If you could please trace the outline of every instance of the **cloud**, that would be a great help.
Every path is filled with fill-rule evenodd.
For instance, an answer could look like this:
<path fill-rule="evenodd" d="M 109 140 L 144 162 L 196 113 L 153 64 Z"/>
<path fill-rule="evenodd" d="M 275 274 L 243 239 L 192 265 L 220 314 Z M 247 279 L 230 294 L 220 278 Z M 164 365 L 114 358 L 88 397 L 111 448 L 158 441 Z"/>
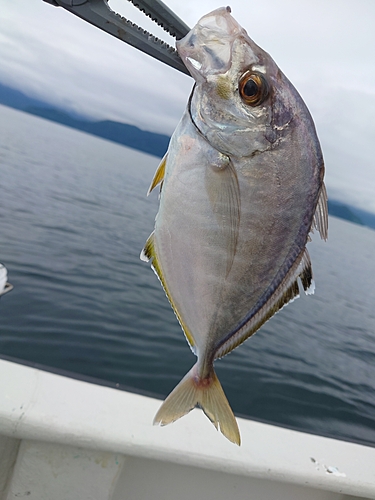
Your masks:
<path fill-rule="evenodd" d="M 375 98 L 375 63 L 373 55 L 375 44 L 375 4 L 366 0 L 358 0 L 354 6 L 350 0 L 267 0 L 253 4 L 239 0 L 231 0 L 233 17 L 237 18 L 256 42 L 270 53 L 280 67 L 301 93 L 314 117 L 325 154 L 329 194 L 340 201 L 349 201 L 359 207 L 375 212 L 375 170 L 372 159 L 373 153 Z M 191 79 L 141 53 L 84 22 L 61 8 L 56 8 L 40 0 L 3 0 L 0 33 L 0 81 L 38 98 L 94 118 L 106 118 L 134 124 L 144 129 L 171 134 L 186 105 L 192 84 Z M 168 5 L 189 25 L 193 26 L 200 16 L 218 7 L 217 0 L 190 0 L 186 2 L 167 0 Z M 111 0 L 109 5 L 171 43 L 171 38 L 124 0 Z"/>
<path fill-rule="evenodd" d="M 2 25 L 0 52 L 0 79 L 4 83 L 57 106 L 63 106 L 93 118 L 108 118 L 136 124 L 142 128 L 162 132 L 172 133 L 183 110 L 192 85 L 191 79 L 141 53 L 83 21 L 61 8 L 56 8 L 39 0 L 30 1 L 26 5 L 19 0 L 6 3 L 7 22 Z"/>

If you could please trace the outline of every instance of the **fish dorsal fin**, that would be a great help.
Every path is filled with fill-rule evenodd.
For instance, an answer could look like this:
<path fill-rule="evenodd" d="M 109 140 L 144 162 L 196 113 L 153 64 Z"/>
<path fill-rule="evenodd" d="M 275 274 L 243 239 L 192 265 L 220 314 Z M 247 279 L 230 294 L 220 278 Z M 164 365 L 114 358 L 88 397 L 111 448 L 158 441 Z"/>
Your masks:
<path fill-rule="evenodd" d="M 154 231 L 148 238 L 144 247 L 140 255 L 140 259 L 145 262 L 151 261 L 151 266 L 158 278 L 161 284 L 175 314 L 179 322 L 187 340 L 194 354 L 195 354 L 195 344 L 194 339 L 191 333 L 183 322 L 179 312 L 176 307 L 169 291 L 167 287 L 165 279 L 156 254 L 154 238 Z"/>
<path fill-rule="evenodd" d="M 162 159 L 155 173 L 147 194 L 147 197 L 157 185 L 162 183 L 164 179 L 165 174 L 165 170 L 168 153 L 166 153 Z"/>
<path fill-rule="evenodd" d="M 206 173 L 206 188 L 212 209 L 216 218 L 220 232 L 220 240 L 223 241 L 226 248 L 226 253 L 225 274 L 228 275 L 232 266 L 237 247 L 240 216 L 240 190 L 236 170 L 230 158 L 225 155 L 220 154 L 215 163 L 209 166 Z"/>
<path fill-rule="evenodd" d="M 249 313 L 249 316 L 238 326 L 236 331 L 229 333 L 217 350 L 215 355 L 215 359 L 222 357 L 230 352 L 252 335 L 267 321 L 276 313 L 299 296 L 298 278 L 300 278 L 304 290 L 306 294 L 314 293 L 314 283 L 312 277 L 312 271 L 310 258 L 306 249 L 304 249 L 297 258 L 289 271 L 280 284 L 264 304 L 259 307 L 259 305 L 254 306 L 255 314 Z"/>
<path fill-rule="evenodd" d="M 306 248 L 303 253 L 302 258 L 300 262 L 297 270 L 297 274 L 301 281 L 302 286 L 306 295 L 314 294 L 315 288 L 315 284 L 313 278 L 311 262 L 309 254 Z"/>
<path fill-rule="evenodd" d="M 320 235 L 323 240 L 327 240 L 328 234 L 328 213 L 327 198 L 327 194 L 326 189 L 324 183 L 322 183 L 317 205 L 313 220 L 312 226 L 319 231 Z"/>

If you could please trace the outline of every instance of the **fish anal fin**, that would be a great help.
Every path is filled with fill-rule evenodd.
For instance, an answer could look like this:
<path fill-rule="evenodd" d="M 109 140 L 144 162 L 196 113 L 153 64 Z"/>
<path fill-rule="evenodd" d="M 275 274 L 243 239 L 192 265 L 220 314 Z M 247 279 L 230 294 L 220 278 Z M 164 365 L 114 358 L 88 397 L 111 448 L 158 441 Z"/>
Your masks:
<path fill-rule="evenodd" d="M 155 173 L 147 194 L 147 197 L 157 185 L 162 183 L 164 179 L 165 173 L 166 164 L 168 153 L 166 153 L 162 159 Z"/>
<path fill-rule="evenodd" d="M 328 208 L 327 201 L 328 201 L 326 189 L 324 183 L 322 183 L 317 205 L 313 220 L 312 226 L 318 230 L 322 239 L 327 241 L 328 235 Z"/>
<path fill-rule="evenodd" d="M 230 158 L 222 154 L 207 168 L 206 177 L 206 188 L 212 209 L 218 224 L 220 232 L 220 240 L 223 241 L 226 247 L 226 261 L 225 266 L 226 276 L 228 275 L 232 266 L 237 247 L 241 208 L 240 205 L 240 190 L 236 170 Z"/>
<path fill-rule="evenodd" d="M 292 302 L 300 296 L 299 292 L 299 288 L 297 280 L 292 282 L 288 287 L 284 289 L 277 299 L 269 308 L 264 315 L 260 317 L 254 325 L 252 333 L 254 333 L 267 321 L 275 314 L 281 310 L 285 306 Z M 244 340 L 240 341 L 238 345 L 244 341 Z"/>
<path fill-rule="evenodd" d="M 152 232 L 148 238 L 143 249 L 142 250 L 140 255 L 140 259 L 145 262 L 149 262 L 149 261 L 154 259 L 155 255 L 154 242 L 154 232 Z"/>
<path fill-rule="evenodd" d="M 236 331 L 230 332 L 225 340 L 218 348 L 215 354 L 215 359 L 223 357 L 241 344 L 252 335 L 275 314 L 292 301 L 299 297 L 299 292 L 298 279 L 299 277 L 306 294 L 313 293 L 314 283 L 312 277 L 311 261 L 308 253 L 305 247 L 296 259 L 289 271 L 274 292 L 263 305 L 254 307 L 255 313 L 250 313 L 248 319 L 245 318 L 242 324 L 238 327 Z"/>
<path fill-rule="evenodd" d="M 200 379 L 197 373 L 197 364 L 193 367 L 169 395 L 159 409 L 154 419 L 154 425 L 159 424 L 163 426 L 173 422 L 185 415 L 196 407 L 200 407 L 208 418 L 221 433 L 230 441 L 240 446 L 240 435 L 237 423 L 221 385 L 215 373 L 213 368 L 206 378 Z"/>

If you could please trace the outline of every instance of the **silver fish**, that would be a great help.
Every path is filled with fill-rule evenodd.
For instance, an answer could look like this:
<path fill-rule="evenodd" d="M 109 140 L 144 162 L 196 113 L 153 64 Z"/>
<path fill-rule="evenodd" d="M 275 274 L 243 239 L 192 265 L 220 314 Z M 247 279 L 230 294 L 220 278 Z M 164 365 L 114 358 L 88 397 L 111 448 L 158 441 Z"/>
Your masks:
<path fill-rule="evenodd" d="M 230 352 L 253 334 L 280 309 L 299 295 L 299 283 L 307 294 L 313 292 L 311 261 L 306 249 L 310 230 L 317 229 L 323 239 L 327 238 L 327 197 L 323 181 L 324 167 L 322 154 L 311 115 L 299 94 L 268 54 L 255 44 L 230 14 L 230 8 L 220 8 L 201 18 L 197 24 L 177 45 L 177 50 L 196 82 L 184 114 L 171 139 L 168 151 L 157 170 L 149 190 L 162 183 L 159 211 L 156 218 L 155 229 L 147 241 L 141 256 L 142 260 L 150 260 L 194 353 L 199 360 L 165 400 L 155 417 L 154 423 L 165 425 L 174 421 L 198 406 L 229 440 L 240 445 L 240 435 L 237 423 L 213 367 L 214 361 Z"/>

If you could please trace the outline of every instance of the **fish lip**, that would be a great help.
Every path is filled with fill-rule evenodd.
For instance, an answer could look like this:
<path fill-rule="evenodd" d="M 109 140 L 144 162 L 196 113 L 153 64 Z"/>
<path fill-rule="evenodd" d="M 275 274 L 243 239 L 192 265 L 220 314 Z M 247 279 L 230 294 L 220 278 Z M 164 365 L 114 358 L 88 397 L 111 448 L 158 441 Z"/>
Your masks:
<path fill-rule="evenodd" d="M 202 69 L 203 63 L 199 59 L 192 46 L 190 50 L 182 45 L 181 41 L 177 41 L 176 46 L 179 54 L 183 62 L 187 68 L 191 75 L 197 83 L 204 82 L 206 78 Z"/>
<path fill-rule="evenodd" d="M 186 59 L 198 72 L 201 69 L 202 65 L 199 61 L 191 57 L 187 57 Z"/>
<path fill-rule="evenodd" d="M 187 35 L 176 43 L 176 47 L 180 57 L 194 79 L 197 83 L 206 81 L 208 76 L 226 73 L 230 68 L 232 61 L 232 48 L 234 40 L 245 31 L 230 14 L 231 10 L 229 7 L 223 7 L 213 11 L 202 17 Z"/>

